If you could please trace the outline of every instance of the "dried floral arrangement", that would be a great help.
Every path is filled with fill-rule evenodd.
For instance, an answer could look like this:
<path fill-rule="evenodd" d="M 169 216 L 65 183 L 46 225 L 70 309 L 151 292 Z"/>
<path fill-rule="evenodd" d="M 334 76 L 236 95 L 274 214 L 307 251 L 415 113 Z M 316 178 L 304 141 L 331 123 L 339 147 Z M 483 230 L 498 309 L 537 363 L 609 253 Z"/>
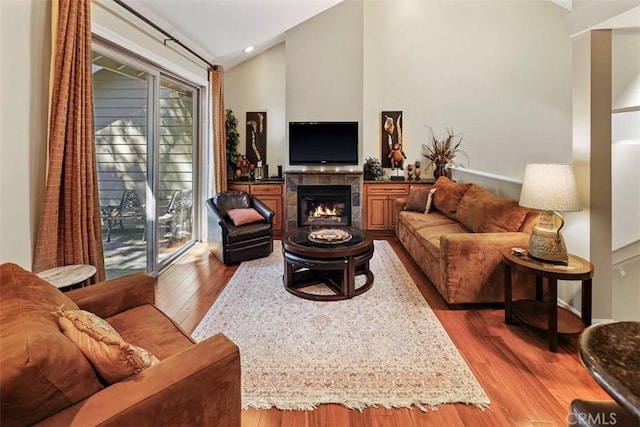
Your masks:
<path fill-rule="evenodd" d="M 444 166 L 448 167 L 458 165 L 453 161 L 458 154 L 461 154 L 468 159 L 466 153 L 460 148 L 463 138 L 460 134 L 455 134 L 452 127 L 447 129 L 447 134 L 444 138 L 440 138 L 434 133 L 432 128 L 429 126 L 430 136 L 430 141 L 426 144 L 422 144 L 423 154 L 429 161 L 429 165 Z"/>

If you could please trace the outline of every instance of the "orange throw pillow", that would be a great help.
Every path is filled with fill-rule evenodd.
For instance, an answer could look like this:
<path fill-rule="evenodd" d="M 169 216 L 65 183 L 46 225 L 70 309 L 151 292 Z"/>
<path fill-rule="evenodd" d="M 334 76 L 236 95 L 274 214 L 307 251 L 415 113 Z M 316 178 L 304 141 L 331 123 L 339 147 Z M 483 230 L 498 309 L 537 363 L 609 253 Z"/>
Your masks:
<path fill-rule="evenodd" d="M 437 190 L 433 197 L 433 204 L 435 208 L 450 218 L 455 219 L 456 212 L 459 204 L 471 185 L 470 183 L 457 183 L 444 176 L 440 176 L 435 182 L 434 186 Z"/>
<path fill-rule="evenodd" d="M 112 384 L 160 362 L 153 354 L 144 349 L 124 341 L 118 332 L 102 318 L 90 312 L 82 310 L 65 310 L 60 307 L 56 313 L 59 317 L 59 325 L 64 334 L 79 347 L 82 352 L 97 372 L 107 383 Z"/>
<path fill-rule="evenodd" d="M 263 221 L 266 219 L 261 215 L 253 208 L 239 208 L 237 209 L 230 209 L 227 214 L 231 219 L 236 227 L 237 226 L 255 222 Z"/>

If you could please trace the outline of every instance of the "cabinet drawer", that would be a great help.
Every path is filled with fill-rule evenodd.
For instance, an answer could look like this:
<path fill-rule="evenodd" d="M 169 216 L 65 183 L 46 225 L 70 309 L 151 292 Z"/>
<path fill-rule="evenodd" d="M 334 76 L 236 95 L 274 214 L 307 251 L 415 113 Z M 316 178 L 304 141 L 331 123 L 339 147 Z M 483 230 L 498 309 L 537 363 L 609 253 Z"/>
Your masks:
<path fill-rule="evenodd" d="M 228 186 L 228 190 L 234 190 L 243 191 L 249 193 L 250 193 L 250 185 L 248 184 L 229 184 Z"/>
<path fill-rule="evenodd" d="M 401 196 L 408 195 L 409 189 L 409 184 L 398 184 L 388 185 L 368 184 L 364 187 L 366 187 L 367 194 L 374 195 L 378 195 Z"/>
<path fill-rule="evenodd" d="M 260 195 L 282 195 L 282 184 L 263 184 L 265 185 L 259 184 L 261 185 L 252 185 L 252 194 L 259 196 Z"/>

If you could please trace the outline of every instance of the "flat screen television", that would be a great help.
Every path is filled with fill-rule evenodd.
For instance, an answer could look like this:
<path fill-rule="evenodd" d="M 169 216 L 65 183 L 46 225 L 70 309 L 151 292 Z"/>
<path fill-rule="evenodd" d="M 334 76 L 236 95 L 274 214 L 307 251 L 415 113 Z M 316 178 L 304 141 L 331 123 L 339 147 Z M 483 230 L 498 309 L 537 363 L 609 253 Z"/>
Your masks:
<path fill-rule="evenodd" d="M 289 122 L 289 164 L 294 165 L 358 165 L 358 122 Z"/>

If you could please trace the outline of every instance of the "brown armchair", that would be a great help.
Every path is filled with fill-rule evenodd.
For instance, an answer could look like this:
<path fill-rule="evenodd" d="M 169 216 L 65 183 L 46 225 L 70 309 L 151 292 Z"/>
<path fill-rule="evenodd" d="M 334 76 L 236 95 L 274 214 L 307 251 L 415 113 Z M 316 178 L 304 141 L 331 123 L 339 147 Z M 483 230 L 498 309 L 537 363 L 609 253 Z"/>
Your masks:
<path fill-rule="evenodd" d="M 154 305 L 154 279 L 142 272 L 65 293 L 15 264 L 3 264 L 0 269 L 0 426 L 39 425 L 64 426 L 113 425 L 240 425 L 241 405 L 239 349 L 221 333 L 197 343 Z M 161 362 L 110 385 L 100 378 L 81 350 L 60 329 L 54 312 L 61 306 L 69 310 L 87 310 L 103 318 L 128 342 L 151 351 Z"/>
<path fill-rule="evenodd" d="M 267 256 L 273 252 L 273 229 L 272 225 L 274 213 L 259 200 L 242 191 L 236 190 L 231 190 L 217 194 L 206 202 L 208 214 L 208 243 L 210 252 L 226 265 L 234 264 L 248 260 Z M 254 208 L 262 218 L 258 221 L 236 226 L 227 213 L 233 209 L 249 209 Z"/>

